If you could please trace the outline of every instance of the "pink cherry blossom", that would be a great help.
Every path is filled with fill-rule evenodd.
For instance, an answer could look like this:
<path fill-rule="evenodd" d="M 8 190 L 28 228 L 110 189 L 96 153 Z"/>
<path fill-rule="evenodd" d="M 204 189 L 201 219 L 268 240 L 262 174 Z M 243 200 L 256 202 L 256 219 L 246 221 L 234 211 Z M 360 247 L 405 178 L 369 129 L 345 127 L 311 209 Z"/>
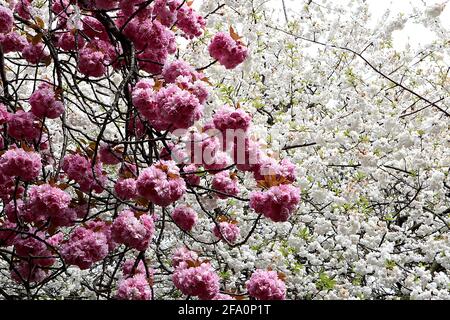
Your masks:
<path fill-rule="evenodd" d="M 9 246 L 13 244 L 14 239 L 16 235 L 15 228 L 16 230 L 16 223 L 9 221 L 0 221 L 0 247 L 5 246 Z"/>
<path fill-rule="evenodd" d="M 179 10 L 178 8 L 177 17 L 177 26 L 183 31 L 185 36 L 190 39 L 194 38 L 199 37 L 203 34 L 204 29 L 206 25 L 206 21 L 192 8 L 184 4 Z"/>
<path fill-rule="evenodd" d="M 78 227 L 72 232 L 68 241 L 62 245 L 61 253 L 66 263 L 70 265 L 75 265 L 82 269 L 88 269 L 96 262 L 100 261 L 106 257 L 108 253 L 108 241 L 106 235 L 100 231 L 95 231 L 81 226 Z"/>
<path fill-rule="evenodd" d="M 231 196 L 236 196 L 239 192 L 238 180 L 230 171 L 226 170 L 215 174 L 211 184 L 212 188 L 221 193 L 217 193 L 216 196 L 222 199 L 226 199 Z"/>
<path fill-rule="evenodd" d="M 113 148 L 113 146 L 109 145 L 105 143 L 106 144 L 101 144 L 99 151 L 99 157 L 101 162 L 108 165 L 114 165 L 119 164 L 122 160 L 122 154 Z"/>
<path fill-rule="evenodd" d="M 144 264 L 142 260 L 139 260 L 138 264 L 136 266 L 136 261 L 133 259 L 128 259 L 123 263 L 122 267 L 122 271 L 123 275 L 128 277 L 129 276 L 142 275 L 146 275 L 146 269 Z M 151 269 L 148 271 L 152 273 L 152 270 Z"/>
<path fill-rule="evenodd" d="M 219 281 L 219 277 L 215 271 L 209 263 L 202 263 L 201 265 L 196 267 L 176 268 L 172 276 L 173 283 L 183 294 L 191 296 L 197 296 L 201 299 L 206 300 L 211 299 L 218 294 L 220 286 Z"/>
<path fill-rule="evenodd" d="M 235 109 L 228 106 L 223 106 L 219 111 L 214 114 L 213 120 L 214 126 L 223 133 L 227 130 L 241 130 L 245 132 L 248 130 L 252 117 L 242 109 Z"/>
<path fill-rule="evenodd" d="M 118 287 L 116 294 L 116 299 L 123 300 L 152 300 L 152 292 L 148 281 L 145 276 L 141 275 L 135 275 L 135 276 L 128 278 L 123 279 L 119 282 Z"/>
<path fill-rule="evenodd" d="M 180 0 L 155 0 L 153 10 L 153 14 L 158 17 L 162 24 L 168 27 L 172 26 L 176 22 L 177 18 L 177 8 L 181 5 L 182 1 Z"/>
<path fill-rule="evenodd" d="M 56 262 L 56 258 L 50 249 L 47 243 L 45 235 L 43 232 L 34 232 L 37 230 L 30 230 L 30 233 L 23 233 L 17 234 L 13 242 L 16 253 L 19 257 L 31 260 L 32 264 L 39 266 L 46 267 L 52 266 Z"/>
<path fill-rule="evenodd" d="M 284 222 L 288 220 L 296 208 L 300 200 L 300 193 L 299 189 L 291 185 L 272 186 L 268 191 L 258 191 L 250 193 L 250 207 L 256 211 L 254 212 L 260 213 L 275 222 Z"/>
<path fill-rule="evenodd" d="M 225 239 L 227 242 L 232 243 L 236 242 L 236 241 L 240 234 L 240 229 L 236 224 L 224 221 L 219 223 L 219 226 L 215 225 L 213 229 L 213 235 L 219 239 Z"/>
<path fill-rule="evenodd" d="M 179 76 L 188 77 L 192 81 L 199 76 L 195 68 L 190 65 L 186 62 L 182 60 L 176 60 L 172 62 L 165 65 L 162 71 L 162 75 L 164 79 L 167 83 L 175 83 Z"/>
<path fill-rule="evenodd" d="M 182 268 L 187 266 L 186 262 L 187 263 L 189 261 L 193 262 L 198 260 L 198 256 L 196 252 L 188 250 L 186 247 L 179 247 L 174 253 L 172 257 L 172 266 L 176 268 L 178 267 Z"/>
<path fill-rule="evenodd" d="M 65 51 L 70 51 L 83 48 L 85 44 L 85 41 L 83 37 L 79 34 L 74 33 L 74 32 L 69 31 L 64 33 L 59 37 L 58 42 L 58 46 Z"/>
<path fill-rule="evenodd" d="M 14 177 L 18 177 L 25 181 L 31 181 L 37 178 L 39 175 L 42 167 L 41 158 L 39 154 L 34 152 L 27 152 L 20 148 L 17 148 L 6 151 L 0 158 L 0 172 L 7 176 Z"/>
<path fill-rule="evenodd" d="M 15 281 L 19 283 L 25 282 L 34 283 L 38 283 L 42 281 L 46 278 L 47 274 L 43 269 L 36 265 L 27 261 L 21 260 L 18 262 L 14 263 L 10 272 L 11 274 L 11 278 Z"/>
<path fill-rule="evenodd" d="M 256 270 L 247 282 L 246 285 L 249 295 L 259 300 L 284 300 L 286 293 L 286 288 L 285 284 L 278 276 L 277 272 L 273 271 Z"/>
<path fill-rule="evenodd" d="M 10 32 L 12 29 L 14 24 L 13 15 L 10 9 L 6 8 L 8 7 L 1 6 L 0 9 L 0 33 L 6 34 Z"/>
<path fill-rule="evenodd" d="M 98 9 L 103 10 L 110 10 L 118 7 L 118 1 L 116 0 L 95 0 L 95 5 Z"/>
<path fill-rule="evenodd" d="M 22 55 L 25 60 L 31 64 L 35 65 L 40 63 L 44 61 L 50 57 L 50 54 L 48 50 L 44 45 L 44 44 L 40 42 L 36 44 L 29 43 L 26 45 L 22 51 Z"/>
<path fill-rule="evenodd" d="M 229 300 L 236 300 L 231 296 L 226 294 L 218 293 L 218 294 L 214 296 L 211 300 L 220 300 L 224 301 Z"/>
<path fill-rule="evenodd" d="M 0 125 L 1 125 L 7 122 L 9 118 L 9 114 L 5 105 L 1 103 L 0 104 Z"/>
<path fill-rule="evenodd" d="M 150 167 L 142 171 L 137 180 L 136 187 L 139 194 L 146 199 L 160 206 L 167 206 L 181 198 L 186 190 L 186 184 L 179 174 L 179 169 L 173 161 L 159 161 Z"/>
<path fill-rule="evenodd" d="M 32 0 L 21 0 L 16 3 L 14 11 L 22 18 L 26 20 L 32 19 L 31 18 L 31 14 L 30 9 Z"/>
<path fill-rule="evenodd" d="M 63 161 L 62 168 L 66 173 L 69 179 L 73 180 L 79 184 L 80 190 L 84 192 L 88 192 L 92 190 L 97 193 L 101 193 L 103 191 L 103 187 L 106 181 L 106 177 L 102 171 L 102 165 L 99 161 L 94 165 L 95 178 L 91 166 L 91 161 L 85 157 L 79 154 L 71 154 L 64 157 Z"/>
<path fill-rule="evenodd" d="M 47 219 L 50 218 L 53 223 L 64 225 L 70 224 L 72 220 L 76 218 L 76 214 L 69 209 L 68 211 L 71 198 L 67 193 L 60 189 L 47 184 L 36 186 L 32 186 L 29 190 L 28 194 L 29 198 L 27 208 L 33 216 L 38 218 L 34 221 L 39 221 L 42 216 Z"/>
<path fill-rule="evenodd" d="M 136 188 L 136 180 L 132 178 L 127 178 L 129 179 L 120 179 L 116 182 L 114 187 L 115 193 L 118 197 L 120 199 L 126 201 L 124 200 L 129 200 L 134 198 L 135 197 L 137 193 Z"/>
<path fill-rule="evenodd" d="M 54 89 L 50 84 L 46 83 L 42 83 L 35 92 L 34 91 L 29 100 L 31 107 L 31 112 L 35 115 L 40 118 L 46 117 L 52 119 L 58 118 L 64 111 L 64 105 L 56 96 Z"/>
<path fill-rule="evenodd" d="M 183 176 L 183 178 L 187 184 L 192 186 L 196 186 L 200 185 L 201 179 L 201 177 L 197 174 L 195 173 L 200 171 L 196 164 L 192 164 L 187 166 L 186 165 L 183 169 L 184 174 L 185 173 Z"/>
<path fill-rule="evenodd" d="M 18 33 L 14 31 L 13 31 L 6 34 L 1 34 L 0 32 L 0 44 L 2 45 L 3 51 L 6 55 L 6 53 L 15 52 L 22 52 L 25 47 L 26 47 L 28 43 L 25 38 Z"/>
<path fill-rule="evenodd" d="M 248 55 L 248 51 L 246 47 L 242 45 L 239 41 L 234 40 L 230 35 L 223 32 L 220 32 L 215 35 L 210 44 L 208 48 L 210 55 L 220 63 L 228 69 L 234 69 L 246 59 Z"/>
<path fill-rule="evenodd" d="M 41 134 L 41 126 L 38 118 L 31 112 L 25 112 L 22 110 L 17 110 L 14 114 L 10 114 L 8 118 L 8 126 L 7 131 L 10 136 L 15 139 L 20 140 L 27 140 L 29 141 L 33 140 L 38 139 Z"/>
<path fill-rule="evenodd" d="M 92 39 L 99 39 L 107 41 L 108 39 L 108 35 L 102 23 L 95 18 L 91 16 L 86 16 L 82 19 L 83 33 Z"/>
<path fill-rule="evenodd" d="M 197 213 L 192 208 L 185 206 L 177 206 L 172 213 L 172 217 L 175 223 L 183 230 L 187 232 L 191 231 L 197 220 Z"/>
<path fill-rule="evenodd" d="M 111 230 L 112 237 L 117 243 L 121 243 L 140 251 L 146 250 L 154 234 L 154 226 L 153 219 L 149 215 L 145 214 L 136 217 L 136 213 L 130 210 L 123 210 L 114 221 Z"/>

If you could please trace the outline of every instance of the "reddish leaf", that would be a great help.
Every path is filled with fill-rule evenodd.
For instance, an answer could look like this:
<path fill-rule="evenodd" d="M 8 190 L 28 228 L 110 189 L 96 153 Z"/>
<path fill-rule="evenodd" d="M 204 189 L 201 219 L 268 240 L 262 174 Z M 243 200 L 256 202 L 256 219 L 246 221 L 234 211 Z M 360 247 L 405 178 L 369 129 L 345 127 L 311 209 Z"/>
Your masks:
<path fill-rule="evenodd" d="M 242 37 L 238 35 L 232 26 L 230 26 L 230 35 L 233 40 L 238 41 L 241 39 L 242 39 Z"/>

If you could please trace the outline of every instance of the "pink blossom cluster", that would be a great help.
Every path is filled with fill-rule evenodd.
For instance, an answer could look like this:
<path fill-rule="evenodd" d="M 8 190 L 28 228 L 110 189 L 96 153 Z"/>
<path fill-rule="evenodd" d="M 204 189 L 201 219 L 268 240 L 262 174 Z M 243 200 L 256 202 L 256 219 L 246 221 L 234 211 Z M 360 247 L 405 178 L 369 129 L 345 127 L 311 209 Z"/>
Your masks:
<path fill-rule="evenodd" d="M 261 214 L 275 222 L 284 222 L 288 220 L 296 208 L 300 200 L 300 193 L 298 188 L 291 185 L 282 185 L 278 186 L 274 186 L 265 191 L 258 191 L 250 193 L 250 207 L 256 212 Z"/>
<path fill-rule="evenodd" d="M 135 13 L 139 6 L 146 2 L 146 0 L 120 0 L 119 3 L 119 7 L 123 13 L 127 16 L 131 16 L 134 12 Z M 148 15 L 148 11 L 145 11 L 145 14 Z"/>
<path fill-rule="evenodd" d="M 21 260 L 13 265 L 11 272 L 11 278 L 15 281 L 19 283 L 23 282 L 34 283 L 39 283 L 45 279 L 47 275 L 43 269 L 36 265 L 27 261 Z"/>
<path fill-rule="evenodd" d="M 106 238 L 109 251 L 110 252 L 114 251 L 118 244 L 115 242 L 112 236 L 112 226 L 111 222 L 102 220 L 97 218 L 93 220 L 90 220 L 84 224 L 85 227 L 96 232 L 100 232 L 104 234 Z M 82 207 L 77 210 L 85 209 Z"/>
<path fill-rule="evenodd" d="M 250 156 L 252 156 L 251 160 L 255 160 L 256 158 L 253 153 L 257 150 L 259 150 L 259 146 L 249 144 L 249 139 L 247 133 L 253 117 L 240 108 L 233 108 L 229 106 L 224 106 L 214 114 L 212 121 L 204 126 L 203 131 L 210 136 L 218 138 L 222 143 L 220 150 L 225 151 L 232 157 L 234 162 L 238 164 L 245 164 L 250 162 Z M 250 149 L 251 146 L 254 149 Z"/>
<path fill-rule="evenodd" d="M 197 220 L 197 212 L 190 207 L 184 206 L 177 206 L 172 213 L 172 217 L 175 223 L 183 230 L 187 232 L 191 231 L 194 225 L 196 224 Z"/>
<path fill-rule="evenodd" d="M 60 16 L 66 13 L 72 13 L 71 2 L 71 0 L 54 0 L 52 4 L 52 11 L 56 14 Z"/>
<path fill-rule="evenodd" d="M 185 149 L 187 153 L 187 159 L 189 159 L 188 163 L 199 166 L 203 166 L 206 170 L 215 171 L 223 170 L 231 165 L 232 165 L 232 160 L 227 152 L 222 151 L 222 147 L 216 131 L 210 132 L 204 132 L 200 133 L 196 132 L 191 132 L 186 135 L 185 142 Z"/>
<path fill-rule="evenodd" d="M 183 169 L 183 178 L 188 185 L 192 186 L 196 186 L 200 185 L 201 179 L 201 177 L 196 173 L 199 172 L 199 168 L 194 164 L 189 164 L 191 165 L 184 166 Z"/>
<path fill-rule="evenodd" d="M 216 196 L 221 199 L 226 199 L 232 196 L 237 196 L 239 192 L 238 180 L 235 174 L 227 170 L 225 170 L 215 174 L 211 184 L 212 188 L 217 191 Z"/>
<path fill-rule="evenodd" d="M 2 46 L 4 54 L 6 54 L 12 52 L 22 52 L 27 45 L 28 43 L 25 38 L 26 37 L 21 36 L 18 32 L 13 31 L 6 34 L 4 34 L 0 33 L 0 43 Z"/>
<path fill-rule="evenodd" d="M 152 300 L 152 291 L 147 278 L 143 275 L 138 274 L 132 277 L 126 278 L 121 279 L 119 282 L 116 294 L 116 299 L 121 300 Z"/>
<path fill-rule="evenodd" d="M 110 145 L 105 143 L 102 143 L 99 149 L 99 155 L 100 161 L 104 164 L 111 165 L 115 165 L 121 163 L 123 159 L 122 158 L 122 154 L 118 150 L 114 148 Z"/>
<path fill-rule="evenodd" d="M 24 19 L 27 20 L 31 19 L 31 14 L 30 9 L 32 0 L 21 0 L 16 2 L 14 10 L 16 14 L 17 14 Z"/>
<path fill-rule="evenodd" d="M 174 129 L 186 129 L 192 126 L 195 121 L 199 120 L 203 113 L 203 107 L 197 97 L 193 94 L 186 90 L 181 89 L 176 85 L 169 85 L 156 93 L 155 100 L 159 115 L 159 121 L 163 126 L 163 130 Z"/>
<path fill-rule="evenodd" d="M 284 300 L 286 293 L 286 288 L 285 284 L 278 276 L 277 272 L 273 271 L 256 270 L 251 276 L 249 280 L 246 283 L 246 287 L 250 296 L 255 298 L 259 300 Z"/>
<path fill-rule="evenodd" d="M 32 42 L 26 45 L 22 51 L 22 56 L 25 60 L 31 64 L 37 65 L 41 62 L 43 62 L 50 57 L 50 53 L 48 49 L 46 48 L 42 42 L 38 42 L 37 44 L 33 44 Z"/>
<path fill-rule="evenodd" d="M 102 40 L 107 41 L 108 39 L 108 35 L 105 28 L 102 23 L 95 18 L 91 16 L 85 16 L 82 20 L 82 29 L 84 34 L 92 40 Z"/>
<path fill-rule="evenodd" d="M 189 81 L 193 81 L 196 79 L 201 79 L 203 76 L 195 70 L 196 69 L 186 62 L 182 60 L 176 60 L 172 62 L 165 64 L 162 71 L 162 76 L 167 83 L 175 83 L 178 77 L 186 77 Z"/>
<path fill-rule="evenodd" d="M 253 170 L 255 180 L 265 180 L 265 177 L 269 176 L 273 176 L 281 178 L 284 180 L 284 183 L 290 183 L 295 182 L 296 178 L 296 166 L 287 158 L 282 160 L 278 162 L 274 158 L 268 157 L 263 157 L 257 166 L 257 170 Z"/>
<path fill-rule="evenodd" d="M 178 200 L 183 196 L 186 190 L 186 183 L 180 176 L 179 168 L 176 165 L 174 161 L 166 161 L 162 160 L 154 164 L 150 167 L 142 171 L 136 182 L 136 189 L 141 196 L 157 205 L 165 207 Z"/>
<path fill-rule="evenodd" d="M 153 13 L 161 22 L 164 26 L 170 27 L 176 23 L 177 17 L 177 10 L 182 3 L 182 0 L 155 0 L 153 7 Z"/>
<path fill-rule="evenodd" d="M 14 23 L 13 15 L 11 10 L 1 5 L 0 10 L 0 33 L 5 34 L 9 33 L 12 30 Z"/>
<path fill-rule="evenodd" d="M 247 137 L 245 137 L 244 143 L 239 144 L 237 143 L 233 143 L 232 156 L 237 169 L 241 171 L 253 172 L 254 173 L 259 171 L 260 164 L 263 162 L 266 157 L 261 149 L 261 147 L 258 142 L 254 141 Z"/>
<path fill-rule="evenodd" d="M 83 74 L 89 77 L 100 77 L 106 74 L 107 68 L 110 65 L 115 61 L 116 57 L 116 49 L 107 41 L 99 39 L 95 39 L 90 41 L 86 46 L 79 50 L 79 58 L 78 63 L 79 71 Z"/>
<path fill-rule="evenodd" d="M 218 32 L 213 38 L 208 48 L 210 55 L 226 68 L 229 69 L 234 69 L 246 59 L 248 55 L 248 50 L 240 41 L 234 40 L 229 34 L 222 32 Z"/>
<path fill-rule="evenodd" d="M 85 45 L 85 40 L 79 33 L 72 31 L 67 31 L 60 35 L 57 45 L 62 49 L 65 51 L 72 51 L 74 50 L 83 48 Z"/>
<path fill-rule="evenodd" d="M 124 277 L 120 280 L 116 294 L 116 298 L 120 300 L 148 300 L 152 299 L 151 283 L 153 278 L 153 270 L 148 268 L 149 277 L 147 277 L 147 271 L 145 266 L 142 260 L 139 260 L 137 264 L 135 260 L 127 259 L 122 266 L 122 272 Z"/>
<path fill-rule="evenodd" d="M 153 218 L 146 214 L 137 215 L 139 214 L 130 210 L 123 210 L 115 219 L 112 225 L 111 230 L 112 237 L 115 242 L 120 243 L 140 251 L 146 250 L 149 245 L 154 233 L 154 225 Z"/>
<path fill-rule="evenodd" d="M 133 43 L 139 52 L 137 56 L 139 65 L 141 69 L 149 73 L 154 74 L 160 73 L 169 55 L 176 52 L 175 34 L 166 26 L 157 20 L 152 20 L 149 15 L 145 14 L 135 16 L 130 22 L 127 15 L 124 15 L 118 19 L 118 24 L 123 30 L 124 35 L 128 37 Z"/>
<path fill-rule="evenodd" d="M 147 80 L 141 80 L 135 87 L 133 93 L 133 103 L 142 115 L 155 129 L 160 131 L 180 129 L 186 129 L 192 126 L 202 116 L 203 108 L 198 98 L 193 94 L 186 90 L 184 90 L 175 84 L 171 84 L 157 91 L 153 91 L 152 82 Z"/>
<path fill-rule="evenodd" d="M 0 168 L 0 199 L 1 199 L 6 203 L 10 201 L 12 199 L 16 197 L 17 198 L 22 197 L 25 190 L 25 188 L 21 185 L 20 184 L 16 186 L 17 182 L 16 183 L 17 178 L 13 176 L 9 176 L 3 173 Z"/>
<path fill-rule="evenodd" d="M 58 118 L 64 111 L 64 106 L 62 102 L 58 99 L 55 93 L 53 86 L 47 83 L 42 83 L 35 92 L 34 91 L 29 100 L 31 107 L 31 112 L 39 118 L 44 118 L 46 117 L 52 119 Z"/>
<path fill-rule="evenodd" d="M 75 10 L 73 5 L 71 4 L 71 0 L 54 0 L 51 8 L 54 14 L 57 21 L 57 27 L 63 29 L 68 27 L 67 23 L 68 21 L 69 16 L 73 14 Z M 72 25 L 72 27 L 76 27 L 78 26 Z"/>
<path fill-rule="evenodd" d="M 119 199 L 124 200 L 124 201 L 129 200 L 135 198 L 137 193 L 136 188 L 136 179 L 132 178 L 129 178 L 125 179 L 120 179 L 115 183 L 114 188 L 115 193 Z"/>
<path fill-rule="evenodd" d="M 20 220 L 26 222 L 33 222 L 35 219 L 26 202 L 25 202 L 21 199 L 17 199 L 13 200 L 10 200 L 5 206 L 5 212 L 7 219 L 11 222 L 16 223 Z"/>
<path fill-rule="evenodd" d="M 28 202 L 26 205 L 26 210 L 28 210 L 33 217 L 33 221 L 40 221 L 44 222 L 50 220 L 53 226 L 65 226 L 72 225 L 77 217 L 77 213 L 73 209 L 69 208 L 71 197 L 67 193 L 60 189 L 47 184 L 37 186 L 33 186 L 29 189 L 28 198 Z"/>
<path fill-rule="evenodd" d="M 128 259 L 123 263 L 122 267 L 122 271 L 123 275 L 127 277 L 131 277 L 137 275 L 146 275 L 146 269 L 143 261 L 141 259 L 136 265 L 136 261 L 132 259 Z M 152 272 L 154 271 L 150 269 L 149 270 L 151 278 L 153 276 Z"/>
<path fill-rule="evenodd" d="M 5 152 L 0 158 L 0 173 L 7 177 L 17 177 L 25 181 L 32 181 L 38 177 L 42 168 L 41 157 L 38 153 L 34 152 L 28 152 L 20 148 L 14 148 Z"/>
<path fill-rule="evenodd" d="M 229 300 L 236 300 L 233 297 L 227 294 L 226 294 L 219 293 L 215 295 L 211 300 L 220 300 L 224 301 Z"/>
<path fill-rule="evenodd" d="M 187 152 L 186 151 L 182 145 L 177 145 L 171 142 L 168 142 L 160 151 L 160 159 L 163 160 L 172 160 L 176 162 L 177 163 L 183 163 L 187 160 L 188 156 Z"/>
<path fill-rule="evenodd" d="M 187 154 L 190 159 L 191 163 L 201 165 L 210 165 L 214 163 L 217 155 L 220 151 L 221 147 L 219 139 L 215 136 L 211 136 L 206 133 L 200 133 L 194 132 L 188 134 L 186 143 L 187 147 L 186 148 Z"/>
<path fill-rule="evenodd" d="M 95 0 L 95 6 L 97 9 L 104 10 L 110 10 L 118 7 L 118 1 L 116 0 Z"/>
<path fill-rule="evenodd" d="M 0 221 L 0 247 L 12 245 L 15 237 L 16 235 L 15 228 L 16 230 L 16 223 L 14 223 L 8 220 L 4 221 Z"/>
<path fill-rule="evenodd" d="M 215 155 L 212 159 L 204 158 L 205 163 L 204 161 L 203 165 L 206 170 L 209 170 L 214 173 L 215 172 L 222 170 L 224 170 L 232 165 L 232 160 L 227 152 L 220 151 L 215 154 Z"/>
<path fill-rule="evenodd" d="M 191 93 L 197 98 L 201 105 L 204 105 L 208 99 L 209 95 L 208 89 L 206 85 L 207 79 L 203 74 L 198 74 L 195 76 L 183 76 L 181 75 L 176 78 L 175 83 L 178 87 L 182 89 Z"/>
<path fill-rule="evenodd" d="M 71 154 L 65 156 L 63 160 L 62 168 L 67 175 L 69 179 L 74 180 L 79 186 L 81 191 L 86 192 L 90 192 L 91 190 L 97 193 L 101 193 L 103 191 L 103 187 L 106 181 L 106 177 L 102 171 L 102 166 L 101 162 L 97 162 L 94 166 L 93 170 L 91 161 L 87 158 L 79 154 Z M 95 172 L 95 178 L 93 172 Z"/>
<path fill-rule="evenodd" d="M 230 222 L 224 221 L 219 223 L 219 224 L 214 226 L 213 230 L 213 234 L 219 239 L 224 239 L 229 243 L 235 243 L 240 234 L 240 229 L 237 225 L 237 224 Z"/>
<path fill-rule="evenodd" d="M 200 37 L 203 33 L 206 23 L 203 17 L 198 14 L 195 10 L 187 5 L 183 5 L 179 10 L 178 8 L 177 17 L 177 21 L 176 25 L 184 32 L 185 37 L 190 39 Z"/>
<path fill-rule="evenodd" d="M 11 268 L 11 278 L 18 282 L 25 282 L 34 283 L 41 282 L 47 275 L 46 268 L 51 267 L 56 261 L 55 249 L 61 242 L 63 235 L 58 233 L 50 237 L 43 232 L 32 228 L 28 231 L 15 233 L 14 237 L 10 238 L 10 245 L 14 245 L 14 249 L 19 260 L 12 263 Z M 11 224 L 10 228 L 14 228 Z"/>
<path fill-rule="evenodd" d="M 176 249 L 172 257 L 172 265 L 175 269 L 179 266 L 187 267 L 186 266 L 188 261 L 189 261 L 193 262 L 198 260 L 198 254 L 195 252 L 190 250 L 185 247 L 181 247 L 177 249 Z"/>
<path fill-rule="evenodd" d="M 228 106 L 223 106 L 220 110 L 215 113 L 213 119 L 213 123 L 215 128 L 224 133 L 228 130 L 241 130 L 247 132 L 251 122 L 252 118 L 250 115 L 240 108 L 236 109 Z"/>
<path fill-rule="evenodd" d="M 179 262 L 175 268 L 172 278 L 174 284 L 183 294 L 191 296 L 196 296 L 204 300 L 208 300 L 214 298 L 219 292 L 220 286 L 219 277 L 209 262 L 201 263 L 197 261 L 188 260 Z M 196 256 L 196 253 L 190 253 L 191 256 Z M 187 257 L 188 254 L 184 253 Z"/>
<path fill-rule="evenodd" d="M 137 115 L 132 114 L 134 115 L 131 115 L 126 128 L 127 132 L 131 137 L 135 137 L 139 139 L 143 137 L 146 132 L 145 122 L 136 114 Z"/>
<path fill-rule="evenodd" d="M 23 140 L 32 141 L 39 138 L 41 134 L 41 124 L 38 118 L 31 112 L 26 112 L 22 110 L 19 110 L 14 113 L 11 113 L 8 115 L 7 130 L 8 135 L 17 140 Z"/>
<path fill-rule="evenodd" d="M 15 250 L 17 255 L 25 259 L 28 258 L 32 264 L 37 266 L 44 267 L 48 267 L 54 264 L 56 260 L 50 249 L 47 244 L 45 234 L 42 232 L 38 232 L 35 230 L 30 230 L 30 232 L 25 233 L 16 235 L 16 236 L 13 242 Z"/>
<path fill-rule="evenodd" d="M 104 229 L 99 226 L 92 228 L 80 226 L 73 230 L 68 241 L 62 245 L 61 252 L 64 259 L 67 264 L 77 266 L 81 269 L 88 269 L 96 262 L 103 260 L 108 255 L 109 249 L 109 244 L 107 235 Z"/>

